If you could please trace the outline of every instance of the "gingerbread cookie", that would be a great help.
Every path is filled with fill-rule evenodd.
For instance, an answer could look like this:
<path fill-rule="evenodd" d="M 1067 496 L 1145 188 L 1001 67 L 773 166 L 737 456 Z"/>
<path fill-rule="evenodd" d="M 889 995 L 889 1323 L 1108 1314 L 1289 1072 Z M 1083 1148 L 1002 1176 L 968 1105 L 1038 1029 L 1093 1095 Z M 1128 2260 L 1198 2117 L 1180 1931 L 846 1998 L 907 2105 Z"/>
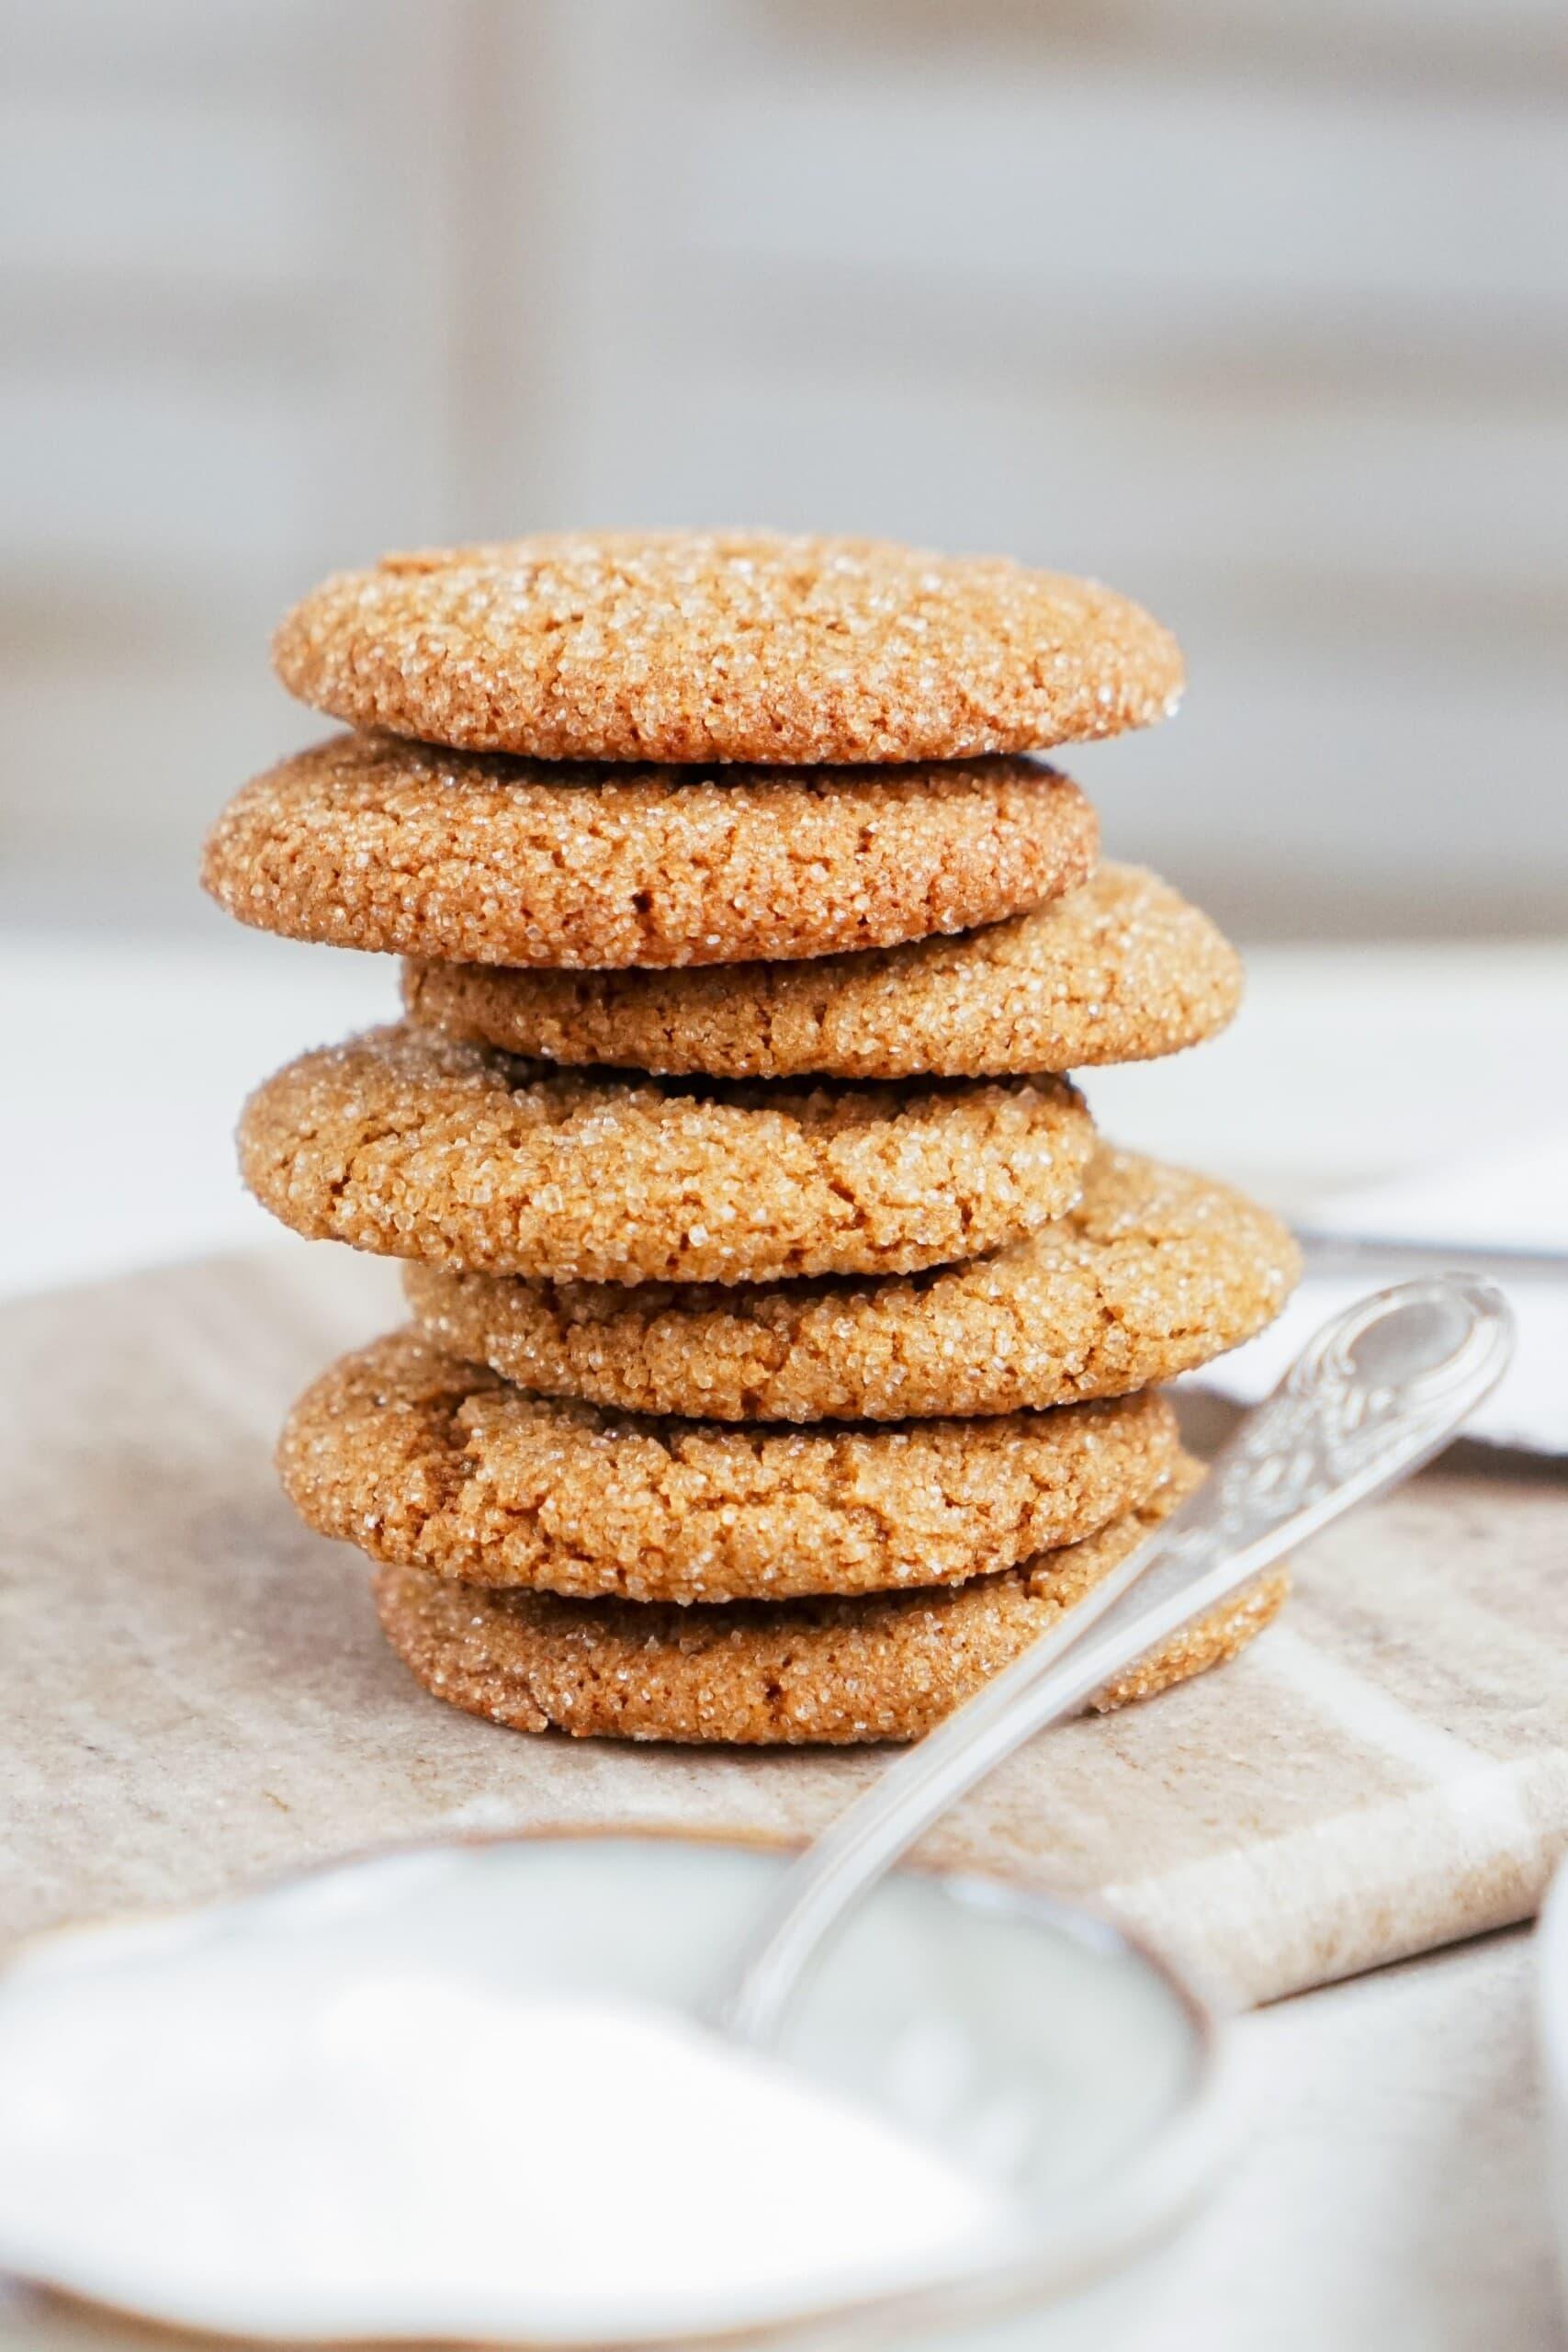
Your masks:
<path fill-rule="evenodd" d="M 384 1566 L 374 1579 L 378 1610 L 391 1646 L 424 1686 L 447 1702 L 517 1729 L 683 1742 L 769 1745 L 910 1740 L 923 1736 L 1075 1605 L 1163 1519 L 1201 1474 L 1185 1460 L 1159 1495 L 1082 1543 L 952 1589 L 859 1598 L 682 1608 L 468 1589 L 418 1568 Z M 1145 1697 L 1232 1657 L 1279 1611 L 1289 1584 L 1278 1568 L 1176 1636 L 1114 1683 L 1092 1703 L 1105 1709 Z"/>
<path fill-rule="evenodd" d="M 635 1418 L 530 1395 L 405 1331 L 344 1356 L 299 1398 L 280 1439 L 279 1475 L 300 1514 L 321 1532 L 356 1544 L 377 1560 L 423 1568 L 474 1584 L 682 1604 L 953 1584 L 1085 1536 L 1145 1499 L 1170 1475 L 1179 1453 L 1174 1412 L 1157 1395 L 1039 1413 L 875 1428 L 749 1428 Z"/>
<path fill-rule="evenodd" d="M 252 1095 L 240 1122 L 241 1171 L 256 1198 L 295 1230 L 374 1252 L 469 1269 L 629 1283 L 654 1279 L 733 1283 L 830 1271 L 899 1271 L 951 1260 L 1020 1236 L 1064 1211 L 1077 1195 L 1094 1136 L 1082 1099 L 1060 1078 L 802 1090 L 557 1070 L 400 1026 L 372 1031 L 291 1063 Z"/>
<path fill-rule="evenodd" d="M 445 1035 L 569 1064 L 617 1063 L 657 1073 L 698 1073 L 739 1079 L 825 1075 L 885 1080 L 912 1075 L 976 1076 L 1075 1069 L 1164 1056 L 1199 1042 L 1225 1025 L 1241 998 L 1241 961 L 1212 923 L 1156 876 L 1134 868 L 1106 865 L 1081 888 L 1030 913 L 959 937 L 929 939 L 882 951 L 797 962 L 659 971 L 520 970 L 469 964 L 406 964 L 403 995 L 411 1018 Z"/>
<path fill-rule="evenodd" d="M 844 771 L 567 767 L 446 752 L 389 739 L 343 736 L 284 761 L 243 788 L 220 817 L 205 845 L 202 883 L 229 913 L 252 925 L 292 937 L 442 960 L 531 967 L 668 967 L 804 957 L 876 947 L 994 922 L 1079 886 L 1093 870 L 1099 834 L 1091 808 L 1069 780 L 1028 759 L 987 759 L 949 767 Z"/>
<path fill-rule="evenodd" d="M 1278 1314 L 1299 1273 L 1299 1254 L 1286 1228 L 1269 1214 L 1215 1180 L 1105 1148 L 1091 1162 L 1078 1204 L 1024 1242 L 985 1258 L 904 1280 L 834 1280 L 736 1288 L 554 1284 L 411 1268 L 404 1276 L 408 1297 L 428 1336 L 533 1389 L 640 1412 L 787 1421 L 1001 1413 L 1127 1392 L 1174 1377 L 1253 1336 Z"/>
<path fill-rule="evenodd" d="M 563 535 L 389 556 L 369 571 L 332 576 L 287 617 L 274 637 L 275 667 L 291 693 L 353 725 L 442 743 L 544 758 L 817 763 L 947 760 L 1112 735 L 1169 715 L 1184 681 L 1175 640 L 1135 605 L 1094 582 L 1029 570 L 1003 558 L 951 559 L 883 542 L 739 532 Z"/>

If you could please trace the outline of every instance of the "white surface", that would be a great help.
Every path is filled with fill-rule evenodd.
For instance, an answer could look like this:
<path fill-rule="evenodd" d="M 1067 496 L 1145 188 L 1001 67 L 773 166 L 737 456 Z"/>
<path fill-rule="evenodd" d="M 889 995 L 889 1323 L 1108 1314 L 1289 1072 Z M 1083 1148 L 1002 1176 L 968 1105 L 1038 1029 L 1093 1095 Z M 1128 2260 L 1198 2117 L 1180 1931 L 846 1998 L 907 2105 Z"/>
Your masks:
<path fill-rule="evenodd" d="M 1304 1997 L 1249 2021 L 1265 2089 L 1249 2157 L 1181 2251 L 1174 2278 L 1135 2352 L 1322 2352 L 1325 2345 L 1400 2352 L 1531 2352 L 1559 2341 L 1547 2245 L 1526 1939 L 1514 1935 Z M 13 938 L 0 944 L 0 982 L 15 1017 L 0 1041 L 0 1086 L 10 1148 L 0 1160 L 0 1290 L 18 1291 L 265 1238 L 276 1229 L 243 1198 L 228 1139 L 241 1093 L 289 1053 L 390 1010 L 393 975 L 383 963 L 222 933 L 208 945 L 138 949 L 115 941 Z M 1368 1183 L 1548 1123 L 1568 1029 L 1568 952 L 1502 947 L 1450 951 L 1296 952 L 1253 957 L 1248 1007 L 1227 1038 L 1174 1063 L 1102 1073 L 1089 1087 L 1101 1123 L 1122 1139 L 1249 1180 L 1284 1205 L 1302 1204 L 1333 1183 Z"/>
<path fill-rule="evenodd" d="M 1533 1939 L 1515 1931 L 1297 1998 L 1247 2021 L 1256 2088 L 1254 2136 L 1229 2185 L 1179 2247 L 1159 2311 L 1119 2352 L 1548 2352 L 1564 2341 L 1546 2222 L 1540 2106 L 1533 2034 Z"/>
<path fill-rule="evenodd" d="M 0 1295 L 55 1286 L 198 1253 L 276 1239 L 278 1228 L 243 1193 L 235 1170 L 232 1132 L 244 1091 L 294 1053 L 397 1012 L 394 963 L 251 935 L 215 920 L 212 944 L 164 945 L 85 935 L 12 936 L 0 941 L 0 993 L 7 1005 L 28 1009 L 0 1035 L 0 1088 L 9 1147 L 0 1159 Z"/>
<path fill-rule="evenodd" d="M 1539 1274 L 1478 1261 L 1474 1268 L 1502 1286 L 1515 1312 L 1516 1338 L 1514 1358 L 1497 1388 L 1471 1417 L 1466 1433 L 1491 1442 L 1557 1456 L 1568 1451 L 1568 1125 L 1500 1153 L 1492 1150 L 1451 1167 L 1333 1193 L 1319 1221 L 1330 1231 L 1381 1239 L 1497 1246 L 1559 1255 L 1560 1269 Z M 1348 1272 L 1309 1273 L 1278 1321 L 1252 1345 L 1199 1377 L 1243 1402 L 1267 1394 L 1317 1325 L 1378 1283 L 1407 1278 L 1414 1269 L 1393 1255 Z M 1540 1109 L 1550 1116 L 1554 1105 L 1540 1099 Z"/>

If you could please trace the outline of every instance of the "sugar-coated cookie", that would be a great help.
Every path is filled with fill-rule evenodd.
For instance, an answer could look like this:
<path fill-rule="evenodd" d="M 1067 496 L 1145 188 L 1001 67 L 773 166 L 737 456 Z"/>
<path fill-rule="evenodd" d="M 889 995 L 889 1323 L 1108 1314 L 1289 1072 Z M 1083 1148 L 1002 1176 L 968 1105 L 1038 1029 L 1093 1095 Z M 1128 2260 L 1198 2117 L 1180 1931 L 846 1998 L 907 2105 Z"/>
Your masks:
<path fill-rule="evenodd" d="M 388 556 L 370 570 L 332 576 L 285 618 L 273 641 L 278 676 L 300 698 L 352 724 L 445 744 L 545 758 L 823 763 L 946 760 L 1103 737 L 1168 716 L 1184 682 L 1176 641 L 1134 604 L 1095 582 L 1027 569 L 1003 558 L 950 558 L 884 542 L 750 532 L 564 535 Z"/>
<path fill-rule="evenodd" d="M 739 1079 L 818 1075 L 888 1080 L 912 1075 L 975 1076 L 1074 1069 L 1167 1056 L 1212 1035 L 1227 1023 L 1241 998 L 1241 961 L 1209 920 L 1151 874 L 1107 864 L 1082 888 L 1024 915 L 955 937 L 931 938 L 885 950 L 798 961 L 660 970 L 573 971 L 412 961 L 404 966 L 403 996 L 410 1017 L 447 1035 L 571 1065 L 607 1062 L 664 1074 L 698 1073 Z"/>
<path fill-rule="evenodd" d="M 770 1087 L 557 1069 L 455 1043 L 403 1024 L 373 1031 L 298 1059 L 262 1085 L 246 1104 L 239 1129 L 242 1174 L 258 1200 L 308 1238 L 342 1239 L 364 1250 L 467 1269 L 629 1283 L 656 1278 L 734 1283 L 831 1271 L 908 1271 L 1013 1239 L 1062 1212 L 1077 1198 L 1094 1139 L 1082 1098 L 1059 1077 L 873 1086 Z"/>
<path fill-rule="evenodd" d="M 444 751 L 385 737 L 340 737 L 282 762 L 244 787 L 220 816 L 206 842 L 201 876 L 207 890 L 239 921 L 291 937 L 434 959 L 531 967 L 667 967 L 805 957 L 866 949 L 994 922 L 1081 885 L 1093 869 L 1099 837 L 1093 809 L 1071 781 L 1030 759 L 987 759 L 949 766 L 826 771 L 553 765 Z"/>
<path fill-rule="evenodd" d="M 1197 1465 L 1185 1464 L 1151 1501 L 1077 1544 L 951 1589 L 868 1597 L 684 1608 L 474 1589 L 415 1567 L 382 1566 L 375 1578 L 376 1601 L 389 1644 L 423 1685 L 449 1703 L 517 1729 L 694 1743 L 773 1745 L 910 1740 L 923 1736 L 1093 1589 L 1197 1482 Z M 1273 1618 L 1289 1589 L 1285 1571 L 1276 1568 L 1118 1679 L 1094 1703 L 1104 1709 L 1145 1698 L 1231 1657 Z"/>
<path fill-rule="evenodd" d="M 296 1508 L 318 1532 L 356 1544 L 376 1560 L 417 1566 L 474 1584 L 682 1603 L 872 1591 L 954 1583 L 1081 1538 L 1145 1499 L 1173 1471 L 1179 1452 L 1174 1411 L 1157 1394 L 1041 1413 L 877 1427 L 740 1427 L 638 1418 L 531 1396 L 405 1330 L 350 1353 L 317 1380 L 294 1407 L 279 1442 L 279 1473 Z"/>
<path fill-rule="evenodd" d="M 1201 1175 L 1104 1148 L 1090 1163 L 1077 1204 L 1015 1247 L 909 1279 L 829 1280 L 738 1286 L 554 1284 L 411 1267 L 404 1275 L 408 1298 L 428 1336 L 538 1392 L 584 1398 L 634 1411 L 738 1419 L 801 1420 L 999 1413 L 1122 1393 L 1176 1377 L 1256 1334 L 1278 1314 L 1299 1274 L 1299 1251 L 1281 1222 L 1233 1189 Z"/>

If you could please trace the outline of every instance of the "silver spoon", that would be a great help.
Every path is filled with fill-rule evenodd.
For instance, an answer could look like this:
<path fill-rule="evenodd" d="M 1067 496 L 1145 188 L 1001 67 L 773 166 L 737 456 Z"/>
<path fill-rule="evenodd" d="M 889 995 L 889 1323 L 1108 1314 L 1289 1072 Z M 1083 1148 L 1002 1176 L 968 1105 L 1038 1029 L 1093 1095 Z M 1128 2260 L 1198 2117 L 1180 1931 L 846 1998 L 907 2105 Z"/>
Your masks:
<path fill-rule="evenodd" d="M 1502 1292 L 1482 1280 L 1448 1276 L 1411 1282 L 1365 1298 L 1323 1326 L 1270 1396 L 1248 1414 L 1213 1463 L 1202 1487 L 1062 1621 L 892 1767 L 789 1868 L 721 1991 L 713 2014 L 722 2031 L 756 2047 L 773 2042 L 792 1998 L 843 1915 L 948 1808 L 1037 1731 L 1074 1713 L 1119 1674 L 1348 1510 L 1384 1491 L 1434 1455 L 1502 1375 L 1513 1346 L 1513 1318 Z"/>

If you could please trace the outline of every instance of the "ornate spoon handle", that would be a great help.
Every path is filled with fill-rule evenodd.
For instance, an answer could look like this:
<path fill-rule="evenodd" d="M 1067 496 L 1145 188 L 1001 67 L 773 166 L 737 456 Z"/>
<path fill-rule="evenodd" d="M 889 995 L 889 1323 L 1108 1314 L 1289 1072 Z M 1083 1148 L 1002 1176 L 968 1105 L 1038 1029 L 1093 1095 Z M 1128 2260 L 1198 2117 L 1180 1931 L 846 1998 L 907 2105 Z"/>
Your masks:
<path fill-rule="evenodd" d="M 1361 1300 L 1321 1329 L 1269 1397 L 1247 1416 L 1194 1495 L 1060 1623 L 892 1767 L 790 1868 L 721 1996 L 716 2013 L 723 2030 L 753 2044 L 771 2042 L 805 1971 L 846 1910 L 942 1814 L 1035 1732 L 1079 1709 L 1096 1691 L 1194 1619 L 1206 1614 L 1287 1549 L 1409 1474 L 1434 1454 L 1501 1376 L 1512 1348 L 1513 1321 L 1503 1294 L 1481 1280 L 1444 1277 L 1409 1283 Z"/>

